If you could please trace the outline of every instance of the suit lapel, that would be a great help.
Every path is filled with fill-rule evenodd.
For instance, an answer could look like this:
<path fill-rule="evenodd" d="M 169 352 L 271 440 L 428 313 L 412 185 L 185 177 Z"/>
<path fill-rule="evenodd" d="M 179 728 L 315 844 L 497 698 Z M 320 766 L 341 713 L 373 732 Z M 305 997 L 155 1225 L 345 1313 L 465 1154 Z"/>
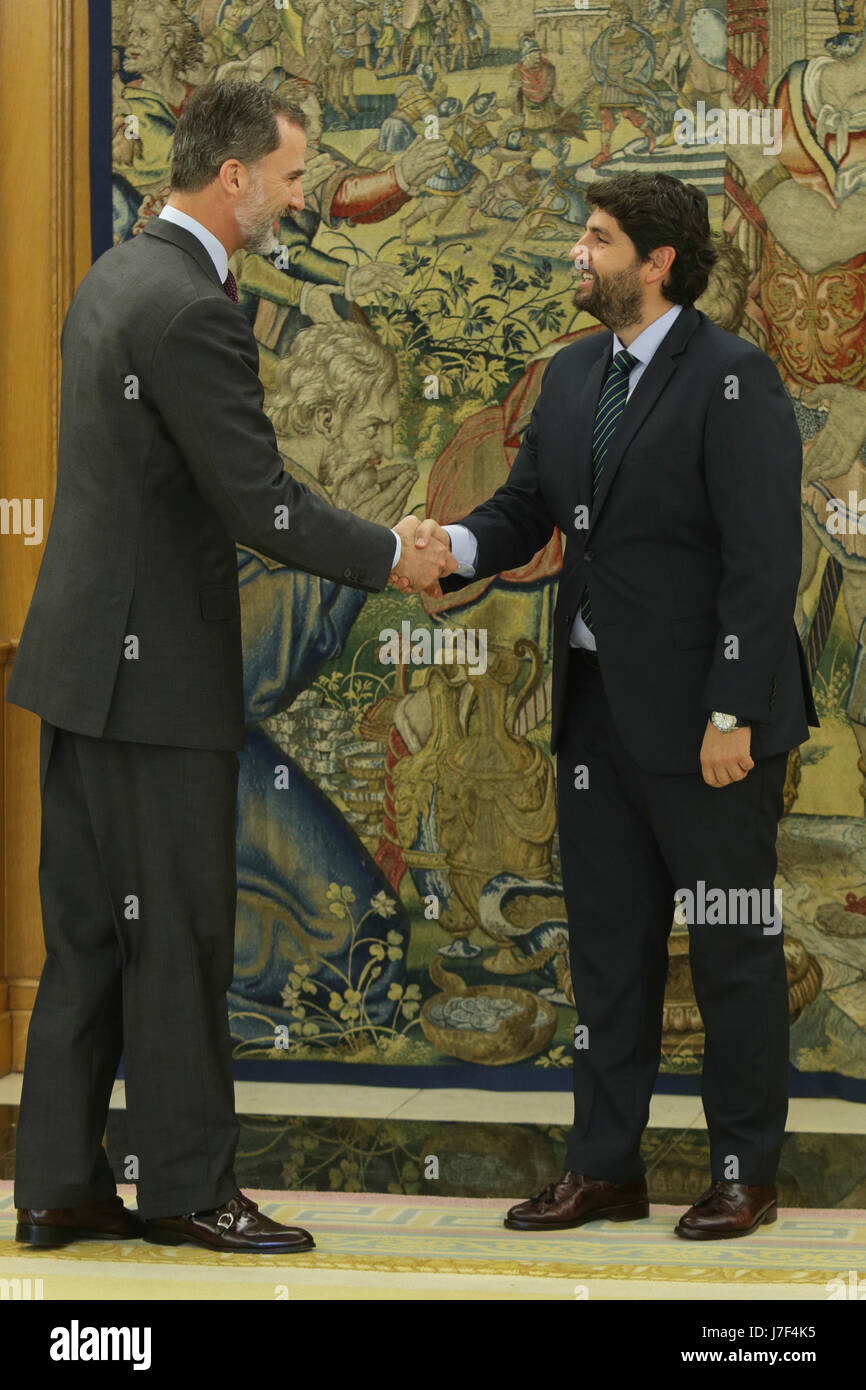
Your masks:
<path fill-rule="evenodd" d="M 217 285 L 221 284 L 216 267 L 203 243 L 189 230 L 164 218 L 152 216 L 145 223 L 142 234 L 154 235 L 175 245 L 192 255 L 201 267 Z"/>
<path fill-rule="evenodd" d="M 701 314 L 692 306 L 685 306 L 654 353 L 627 402 L 619 422 L 610 440 L 592 509 L 587 540 L 598 519 L 626 450 L 646 417 L 650 412 L 677 368 L 676 358 L 681 353 L 699 321 Z M 591 470 L 591 431 L 588 440 L 584 430 L 585 453 Z M 610 362 L 609 352 L 603 365 L 605 374 Z M 600 392 L 600 385 L 595 397 L 596 405 Z"/>

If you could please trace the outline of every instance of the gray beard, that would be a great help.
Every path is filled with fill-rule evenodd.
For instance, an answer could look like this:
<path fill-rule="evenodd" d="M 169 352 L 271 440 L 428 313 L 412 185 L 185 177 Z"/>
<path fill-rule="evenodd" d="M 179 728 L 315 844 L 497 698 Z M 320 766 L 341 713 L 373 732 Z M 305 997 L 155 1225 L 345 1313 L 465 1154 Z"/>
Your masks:
<path fill-rule="evenodd" d="M 243 245 L 246 250 L 264 255 L 269 255 L 278 250 L 280 243 L 273 233 L 274 214 L 267 205 L 262 195 L 260 182 L 256 181 L 253 185 L 252 193 L 246 207 L 238 210 L 236 216 L 239 227 L 243 235 Z"/>
<path fill-rule="evenodd" d="M 267 223 L 263 222 L 253 226 L 248 232 L 242 227 L 244 234 L 244 240 L 243 245 L 246 250 L 268 256 L 278 250 L 280 245 L 279 240 L 274 235 L 272 229 L 273 218 L 270 218 Z"/>

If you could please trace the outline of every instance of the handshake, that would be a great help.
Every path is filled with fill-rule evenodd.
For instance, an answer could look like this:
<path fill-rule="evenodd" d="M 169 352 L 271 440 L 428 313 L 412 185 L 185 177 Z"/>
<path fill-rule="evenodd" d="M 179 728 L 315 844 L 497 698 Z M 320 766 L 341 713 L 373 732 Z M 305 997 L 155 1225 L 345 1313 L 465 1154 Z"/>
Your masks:
<path fill-rule="evenodd" d="M 420 522 L 414 515 L 407 515 L 392 529 L 401 537 L 401 552 L 399 561 L 390 576 L 390 582 L 403 592 L 426 593 L 432 596 L 441 596 L 441 589 L 438 582 L 441 577 L 453 573 L 457 568 L 457 561 L 451 552 L 450 536 L 434 519 L 428 518 Z"/>

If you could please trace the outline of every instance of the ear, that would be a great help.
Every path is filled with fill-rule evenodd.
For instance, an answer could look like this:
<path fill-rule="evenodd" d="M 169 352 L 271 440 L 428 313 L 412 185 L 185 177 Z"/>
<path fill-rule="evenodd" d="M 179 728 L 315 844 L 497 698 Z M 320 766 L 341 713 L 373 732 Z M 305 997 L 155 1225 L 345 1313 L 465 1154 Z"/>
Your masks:
<path fill-rule="evenodd" d="M 316 408 L 313 415 L 313 421 L 316 431 L 330 439 L 337 433 L 337 423 L 334 409 L 329 406 L 323 405 Z"/>
<path fill-rule="evenodd" d="M 222 190 L 232 196 L 236 196 L 244 190 L 244 180 L 247 176 L 243 166 L 237 159 L 226 159 L 221 166 L 217 177 Z"/>
<path fill-rule="evenodd" d="M 658 283 L 663 282 L 675 260 L 676 254 L 675 248 L 668 246 L 662 246 L 654 249 L 649 256 L 650 268 L 647 279 L 649 283 Z"/>

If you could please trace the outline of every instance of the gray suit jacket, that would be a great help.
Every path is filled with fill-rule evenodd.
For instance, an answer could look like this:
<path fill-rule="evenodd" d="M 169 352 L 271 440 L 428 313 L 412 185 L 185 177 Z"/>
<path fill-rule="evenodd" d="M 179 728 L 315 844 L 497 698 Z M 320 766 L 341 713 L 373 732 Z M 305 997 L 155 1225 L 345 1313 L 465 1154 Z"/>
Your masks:
<path fill-rule="evenodd" d="M 396 542 L 391 530 L 329 505 L 283 469 L 271 423 L 263 412 L 256 342 L 244 313 L 226 296 L 206 249 L 187 229 L 153 217 L 140 235 L 109 250 L 89 269 L 70 306 L 61 335 L 63 366 L 56 498 L 45 551 L 9 683 L 8 700 L 78 733 L 181 746 L 239 750 L 244 744 L 241 629 L 235 541 L 295 568 L 375 593 L 387 585 Z"/>

